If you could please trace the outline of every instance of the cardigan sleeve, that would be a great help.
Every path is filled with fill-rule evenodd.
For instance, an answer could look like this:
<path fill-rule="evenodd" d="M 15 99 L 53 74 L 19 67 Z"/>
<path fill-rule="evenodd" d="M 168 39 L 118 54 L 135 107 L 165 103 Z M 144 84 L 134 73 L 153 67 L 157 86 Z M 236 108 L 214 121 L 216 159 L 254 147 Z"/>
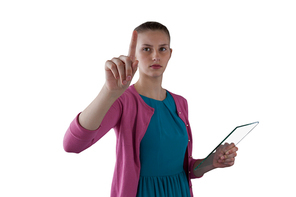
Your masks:
<path fill-rule="evenodd" d="M 67 152 L 79 153 L 90 147 L 106 134 L 110 129 L 115 127 L 119 121 L 121 117 L 122 111 L 120 106 L 119 99 L 113 103 L 113 104 L 103 119 L 101 124 L 97 130 L 88 130 L 84 128 L 79 124 L 79 120 L 78 120 L 80 113 L 77 115 L 71 123 L 65 134 L 63 142 L 64 150 Z"/>

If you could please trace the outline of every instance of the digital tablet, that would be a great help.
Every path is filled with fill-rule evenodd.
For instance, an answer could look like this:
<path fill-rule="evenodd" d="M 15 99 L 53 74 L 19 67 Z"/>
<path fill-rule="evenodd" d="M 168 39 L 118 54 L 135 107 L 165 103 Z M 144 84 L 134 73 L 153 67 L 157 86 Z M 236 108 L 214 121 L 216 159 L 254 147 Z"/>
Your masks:
<path fill-rule="evenodd" d="M 233 143 L 237 146 L 254 128 L 259 124 L 258 120 L 257 122 L 255 122 L 239 126 L 235 127 L 235 129 L 226 136 L 227 137 L 223 139 L 221 143 L 219 143 L 209 155 L 204 159 L 201 162 L 194 170 L 196 170 L 201 167 L 203 166 L 201 165 L 207 162 L 205 162 L 211 154 L 213 154 L 222 143 L 229 143 L 229 144 Z"/>

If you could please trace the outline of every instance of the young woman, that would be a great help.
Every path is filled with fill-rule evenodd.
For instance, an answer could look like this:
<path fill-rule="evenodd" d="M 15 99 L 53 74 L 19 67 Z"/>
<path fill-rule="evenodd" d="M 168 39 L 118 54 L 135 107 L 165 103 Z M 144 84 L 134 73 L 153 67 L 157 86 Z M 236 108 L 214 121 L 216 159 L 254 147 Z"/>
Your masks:
<path fill-rule="evenodd" d="M 181 197 L 193 197 L 191 179 L 201 177 L 205 173 L 213 169 L 233 166 L 237 148 L 234 144 L 223 144 L 211 157 L 209 162 L 202 168 L 194 169 L 201 160 L 192 159 L 192 137 L 190 125 L 188 119 L 188 108 L 186 99 L 162 88 L 163 74 L 172 55 L 172 50 L 170 46 L 170 34 L 166 27 L 156 22 L 146 22 L 136 28 L 133 32 L 128 56 L 121 56 L 105 62 L 106 81 L 98 95 L 88 107 L 73 120 L 65 135 L 64 142 L 64 151 L 79 153 L 94 144 L 113 127 L 117 136 L 116 153 L 116 162 L 111 191 L 111 197 L 164 197 L 168 196 Z M 130 86 L 131 80 L 138 69 L 139 71 L 139 79 L 135 84 Z"/>

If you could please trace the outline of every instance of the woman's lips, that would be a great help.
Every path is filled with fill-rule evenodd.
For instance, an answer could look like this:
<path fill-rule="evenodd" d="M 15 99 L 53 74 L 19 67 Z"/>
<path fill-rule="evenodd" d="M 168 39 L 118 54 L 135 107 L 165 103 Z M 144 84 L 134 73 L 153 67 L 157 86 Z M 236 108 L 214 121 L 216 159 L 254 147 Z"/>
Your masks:
<path fill-rule="evenodd" d="M 159 69 L 163 66 L 157 64 L 153 64 L 155 65 L 150 66 L 151 68 L 155 69 Z"/>

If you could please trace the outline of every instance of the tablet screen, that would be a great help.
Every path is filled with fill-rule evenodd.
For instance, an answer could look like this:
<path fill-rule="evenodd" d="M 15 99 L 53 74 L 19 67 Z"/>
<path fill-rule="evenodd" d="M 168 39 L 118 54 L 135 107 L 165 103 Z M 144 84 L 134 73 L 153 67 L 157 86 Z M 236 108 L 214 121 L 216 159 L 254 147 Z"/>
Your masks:
<path fill-rule="evenodd" d="M 223 143 L 229 143 L 229 144 L 233 143 L 237 146 L 254 128 L 260 123 L 258 122 L 255 122 L 247 124 L 239 126 L 238 126 L 223 139 L 221 143 L 219 143 L 217 147 L 203 160 L 201 162 L 194 170 L 198 170 L 196 169 L 202 167 L 205 162 L 206 164 L 205 159 L 206 161 L 208 157 L 215 152 L 218 147 Z"/>

